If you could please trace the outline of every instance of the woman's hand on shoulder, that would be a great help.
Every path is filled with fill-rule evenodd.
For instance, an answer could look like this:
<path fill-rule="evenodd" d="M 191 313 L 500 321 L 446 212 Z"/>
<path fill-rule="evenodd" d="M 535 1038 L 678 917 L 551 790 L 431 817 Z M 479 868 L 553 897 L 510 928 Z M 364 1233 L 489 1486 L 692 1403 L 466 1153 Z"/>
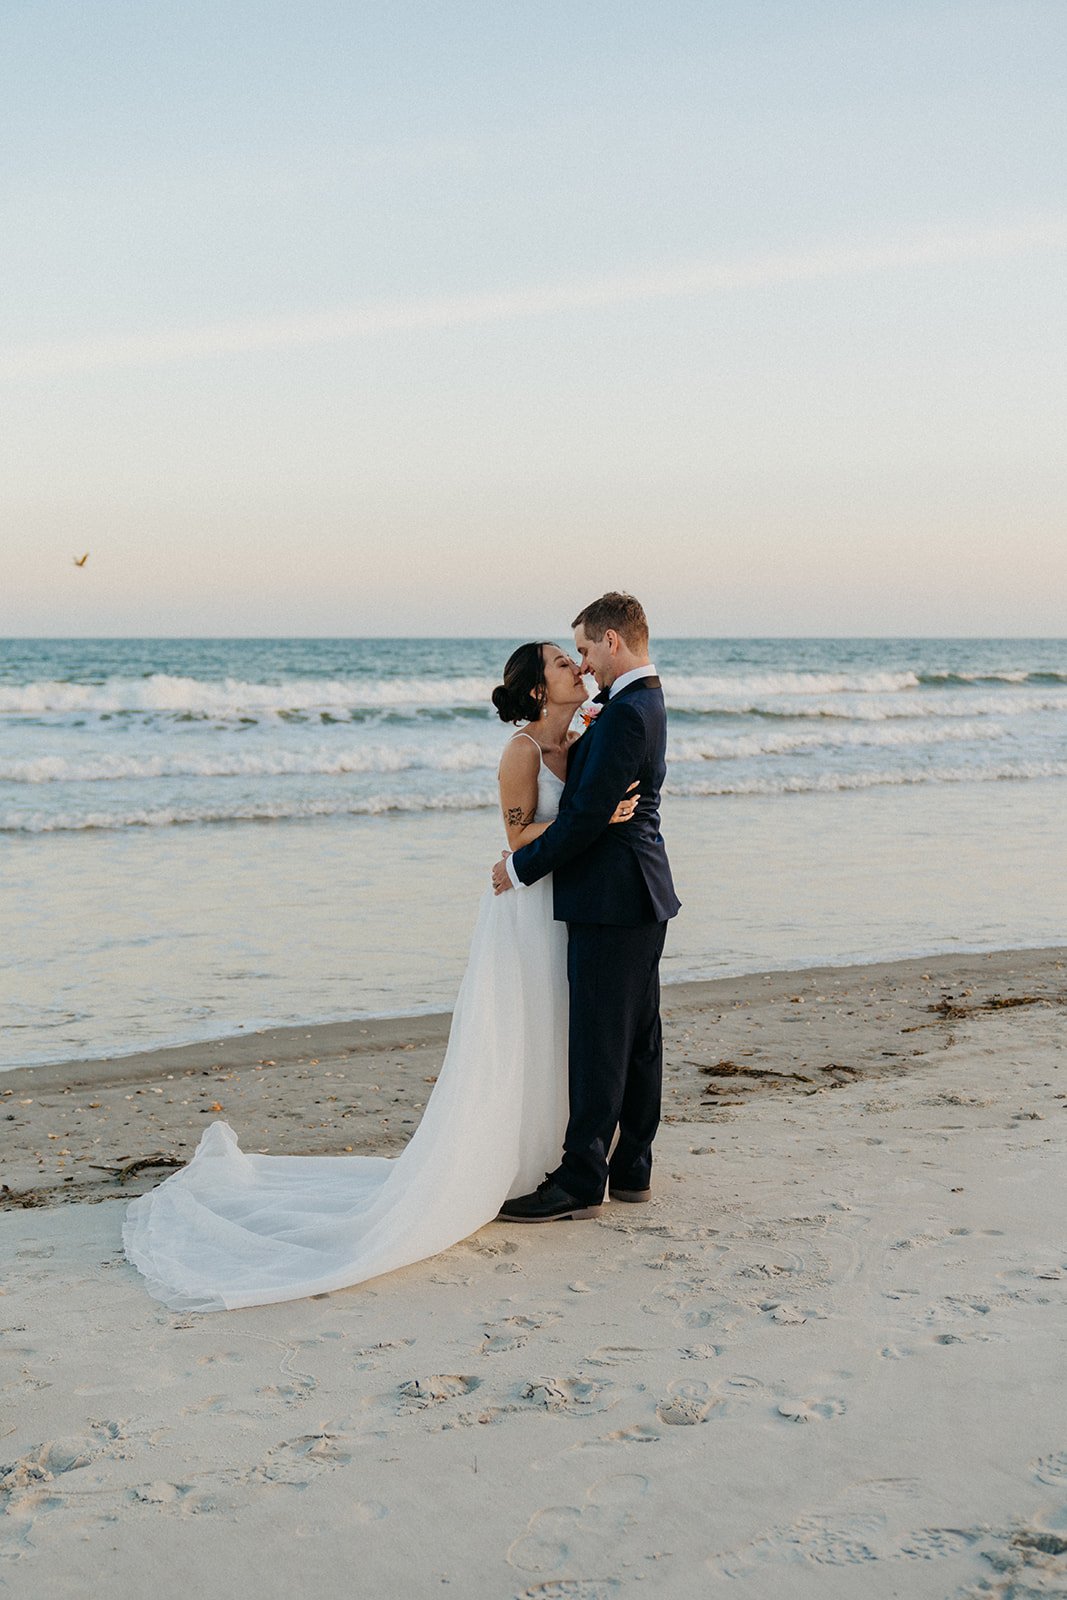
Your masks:
<path fill-rule="evenodd" d="M 640 799 L 640 795 L 632 793 L 639 788 L 639 780 L 635 780 L 629 787 L 626 795 L 620 802 L 609 820 L 609 824 L 624 823 L 632 820 Z"/>

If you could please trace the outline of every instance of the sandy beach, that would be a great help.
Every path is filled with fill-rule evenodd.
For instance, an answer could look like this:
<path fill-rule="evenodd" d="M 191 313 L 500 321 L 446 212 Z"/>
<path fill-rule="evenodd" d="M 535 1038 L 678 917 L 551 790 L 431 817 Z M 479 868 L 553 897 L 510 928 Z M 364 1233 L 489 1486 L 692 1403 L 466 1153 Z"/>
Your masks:
<path fill-rule="evenodd" d="M 1067 230 L 1060 178 L 1067 2 L 347 4 L 5 6 L 0 81 L 8 118 L 0 387 L 0 1600 L 1067 1600 L 1067 476 L 1060 359 Z M 587 1206 L 601 1180 L 606 1083 L 622 1117 L 614 1199 Z M 524 1207 L 572 1112 L 565 1195 Z M 493 899 L 501 856 L 524 848 L 522 891 Z"/>
<path fill-rule="evenodd" d="M 667 1080 L 652 1205 L 607 1206 L 596 1221 L 531 1228 L 494 1224 L 434 1259 L 326 1298 L 201 1317 L 175 1315 L 151 1300 L 120 1250 L 122 1203 L 167 1175 L 161 1160 L 185 1161 L 209 1119 L 225 1116 L 247 1148 L 283 1153 L 395 1152 L 415 1127 L 444 1050 L 447 1016 L 298 1028 L 100 1062 L 21 1069 L 0 1076 L 3 1139 L 0 1591 L 23 1595 L 231 1593 L 238 1596 L 427 1594 L 488 1597 L 708 1596 L 1029 1596 L 1067 1593 L 1067 1272 L 1064 1037 L 1067 949 L 1045 949 L 755 976 L 676 986 L 665 992 Z"/>

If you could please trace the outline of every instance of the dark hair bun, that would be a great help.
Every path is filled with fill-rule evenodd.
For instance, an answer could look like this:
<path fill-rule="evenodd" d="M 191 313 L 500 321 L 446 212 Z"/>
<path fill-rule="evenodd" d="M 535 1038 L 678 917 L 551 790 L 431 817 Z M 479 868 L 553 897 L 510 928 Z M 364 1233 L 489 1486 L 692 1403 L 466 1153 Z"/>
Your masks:
<path fill-rule="evenodd" d="M 545 690 L 543 647 L 541 642 L 531 642 L 518 647 L 505 665 L 503 682 L 492 690 L 492 703 L 502 721 L 508 723 L 531 722 L 539 719 L 544 702 Z"/>
<path fill-rule="evenodd" d="M 501 720 L 505 722 L 517 722 L 525 718 L 521 706 L 516 706 L 516 698 L 509 689 L 507 685 L 502 683 L 493 689 L 492 696 L 492 703 L 499 715 Z"/>

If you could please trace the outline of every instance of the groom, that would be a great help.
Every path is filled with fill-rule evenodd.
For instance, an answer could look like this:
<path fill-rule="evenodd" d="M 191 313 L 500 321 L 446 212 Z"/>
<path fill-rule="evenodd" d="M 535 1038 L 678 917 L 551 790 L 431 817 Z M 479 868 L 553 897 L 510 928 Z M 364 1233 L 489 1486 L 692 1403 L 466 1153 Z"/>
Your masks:
<path fill-rule="evenodd" d="M 600 714 L 573 748 L 557 818 L 541 836 L 495 864 L 492 882 L 497 893 L 523 888 L 552 872 L 555 919 L 568 922 L 570 1113 L 561 1165 L 531 1194 L 506 1201 L 500 1218 L 531 1223 L 594 1215 L 608 1189 L 614 1200 L 643 1201 L 650 1199 L 651 1151 L 660 1116 L 662 1041 L 659 1008 L 659 963 L 668 922 L 679 910 L 659 824 L 660 791 L 665 773 L 666 717 L 660 680 L 649 658 L 649 626 L 641 604 L 630 595 L 610 592 L 586 607 L 571 624 L 582 665 L 598 681 Z M 609 827 L 612 812 L 636 779 L 639 804 L 631 822 Z"/>

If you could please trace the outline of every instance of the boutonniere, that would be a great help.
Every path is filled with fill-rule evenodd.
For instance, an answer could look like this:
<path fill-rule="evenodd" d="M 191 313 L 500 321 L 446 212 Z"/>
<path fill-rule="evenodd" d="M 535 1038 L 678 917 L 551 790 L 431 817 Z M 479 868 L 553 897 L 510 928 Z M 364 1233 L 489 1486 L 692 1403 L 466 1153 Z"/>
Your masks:
<path fill-rule="evenodd" d="M 601 713 L 603 706 L 593 703 L 589 703 L 580 709 L 579 713 L 579 717 L 585 730 L 587 730 Z"/>

